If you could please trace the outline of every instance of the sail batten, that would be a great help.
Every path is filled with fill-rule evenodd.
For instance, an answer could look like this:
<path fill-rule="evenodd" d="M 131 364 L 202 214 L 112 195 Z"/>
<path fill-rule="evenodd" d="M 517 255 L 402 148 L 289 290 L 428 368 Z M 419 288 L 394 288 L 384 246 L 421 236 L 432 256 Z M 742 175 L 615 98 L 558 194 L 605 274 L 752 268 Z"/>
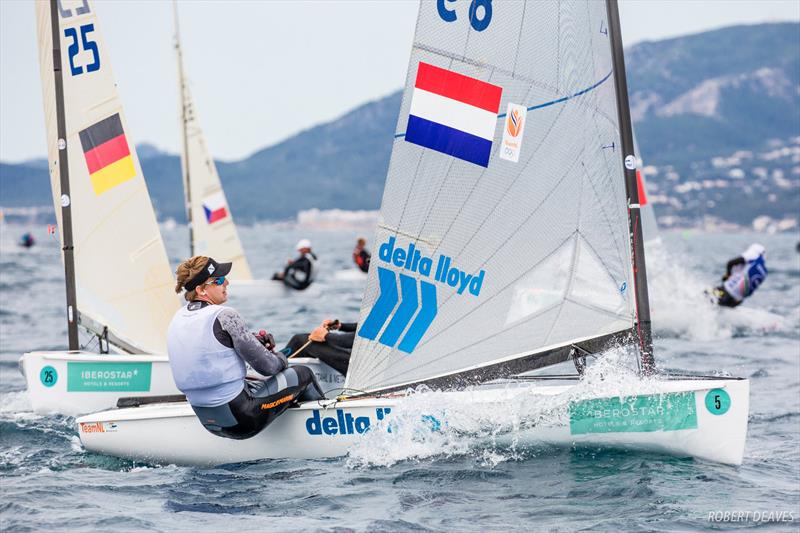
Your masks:
<path fill-rule="evenodd" d="M 485 2 L 471 15 L 454 4 L 422 1 L 375 239 L 376 248 L 363 299 L 358 332 L 345 385 L 358 390 L 379 391 L 475 371 L 466 369 L 496 368 L 551 348 L 630 331 L 634 324 L 631 254 L 611 51 L 605 5 L 597 2 Z M 434 68 L 443 82 L 435 87 L 436 98 L 431 98 L 425 74 Z M 469 107 L 471 101 L 498 112 L 489 117 Z"/>

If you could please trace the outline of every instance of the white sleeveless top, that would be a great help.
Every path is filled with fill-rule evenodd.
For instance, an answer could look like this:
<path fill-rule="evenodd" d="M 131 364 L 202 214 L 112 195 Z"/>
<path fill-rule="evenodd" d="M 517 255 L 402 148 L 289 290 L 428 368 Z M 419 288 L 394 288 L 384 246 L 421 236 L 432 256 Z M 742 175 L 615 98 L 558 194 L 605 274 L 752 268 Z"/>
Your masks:
<path fill-rule="evenodd" d="M 225 346 L 216 339 L 213 328 L 217 315 L 226 307 L 218 305 L 210 305 L 191 311 L 185 306 L 177 311 L 170 324 L 167 334 L 167 346 L 173 377 L 177 386 L 186 396 L 191 405 L 201 407 L 214 407 L 226 404 L 237 396 L 243 390 L 246 366 L 242 358 L 231 348 Z"/>

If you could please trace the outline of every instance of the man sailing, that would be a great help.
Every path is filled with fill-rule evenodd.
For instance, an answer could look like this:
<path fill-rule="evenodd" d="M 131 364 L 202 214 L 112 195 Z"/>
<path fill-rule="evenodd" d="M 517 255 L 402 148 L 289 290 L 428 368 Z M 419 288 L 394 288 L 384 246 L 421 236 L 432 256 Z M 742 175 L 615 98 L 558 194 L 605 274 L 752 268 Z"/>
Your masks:
<path fill-rule="evenodd" d="M 726 266 L 726 272 L 722 279 L 722 284 L 714 289 L 713 293 L 718 305 L 726 307 L 735 307 L 739 305 L 757 289 L 766 278 L 768 274 L 765 261 L 765 248 L 759 244 L 751 244 L 745 252 L 729 261 Z"/>

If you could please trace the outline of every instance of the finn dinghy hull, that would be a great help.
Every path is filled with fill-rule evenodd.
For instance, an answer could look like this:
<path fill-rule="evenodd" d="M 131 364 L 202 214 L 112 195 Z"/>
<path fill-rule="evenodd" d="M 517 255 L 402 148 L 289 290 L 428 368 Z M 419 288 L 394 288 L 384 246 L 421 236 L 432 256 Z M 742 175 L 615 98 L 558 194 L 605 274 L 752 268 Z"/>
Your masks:
<path fill-rule="evenodd" d="M 749 381 L 733 379 L 655 381 L 645 394 L 604 394 L 589 398 L 571 395 L 576 385 L 548 385 L 525 383 L 518 386 L 435 393 L 446 407 L 432 408 L 430 413 L 415 410 L 401 397 L 368 398 L 339 401 L 308 402 L 289 410 L 259 434 L 248 440 L 232 440 L 213 436 L 202 427 L 188 403 L 170 403 L 104 411 L 77 418 L 77 428 L 85 450 L 146 462 L 202 465 L 211 465 L 277 458 L 322 458 L 342 456 L 369 431 L 387 432 L 402 438 L 403 431 L 463 431 L 458 426 L 471 409 L 481 411 L 523 400 L 534 406 L 538 402 L 552 406 L 551 416 L 519 420 L 513 431 L 485 436 L 494 442 L 513 441 L 517 447 L 540 444 L 568 446 L 592 446 L 650 451 L 735 465 L 742 463 L 749 411 Z M 409 427 L 406 408 L 414 410 L 411 417 L 419 420 L 419 428 Z M 404 424 L 395 425 L 394 420 L 405 420 Z"/>
<path fill-rule="evenodd" d="M 45 352 L 28 352 L 19 359 L 20 369 L 26 381 L 29 400 L 34 411 L 38 413 L 56 413 L 74 416 L 115 407 L 120 398 L 135 396 L 140 397 L 161 396 L 181 394 L 174 382 L 167 356 L 150 354 L 100 354 L 85 352 Z M 306 358 L 292 358 L 290 364 L 302 364 L 311 368 L 325 391 L 343 386 L 344 378 L 340 373 L 318 360 Z"/>

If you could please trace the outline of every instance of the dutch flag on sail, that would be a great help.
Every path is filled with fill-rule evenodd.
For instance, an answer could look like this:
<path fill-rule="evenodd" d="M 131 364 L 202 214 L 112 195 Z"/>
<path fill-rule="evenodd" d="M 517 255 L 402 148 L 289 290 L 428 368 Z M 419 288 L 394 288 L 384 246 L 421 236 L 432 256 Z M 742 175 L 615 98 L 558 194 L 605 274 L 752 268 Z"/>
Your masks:
<path fill-rule="evenodd" d="M 488 165 L 502 93 L 502 87 L 428 64 L 420 61 L 412 97 L 405 140 L 484 167 Z"/>

